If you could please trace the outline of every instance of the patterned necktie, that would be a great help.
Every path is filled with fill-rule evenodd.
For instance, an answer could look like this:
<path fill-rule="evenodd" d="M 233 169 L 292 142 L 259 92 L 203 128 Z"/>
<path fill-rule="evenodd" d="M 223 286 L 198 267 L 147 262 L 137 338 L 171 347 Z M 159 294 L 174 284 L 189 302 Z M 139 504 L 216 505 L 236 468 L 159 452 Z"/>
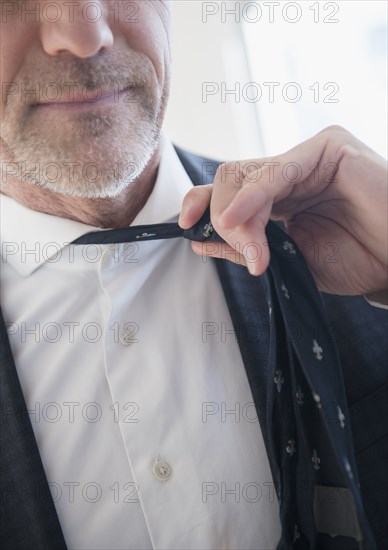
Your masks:
<path fill-rule="evenodd" d="M 181 237 L 194 241 L 203 242 L 207 241 L 220 242 L 224 242 L 222 238 L 215 232 L 210 221 L 210 213 L 208 209 L 197 223 L 192 228 L 185 230 L 181 229 L 177 223 L 166 223 L 136 226 L 124 228 L 106 230 L 88 233 L 73 242 L 73 244 L 106 244 L 136 242 L 154 240 L 169 239 Z"/>
<path fill-rule="evenodd" d="M 375 548 L 369 527 L 365 522 L 356 469 L 347 403 L 338 353 L 323 302 L 302 255 L 293 241 L 278 225 L 270 222 L 265 229 L 272 260 L 267 271 L 262 277 L 268 300 L 270 339 L 267 415 L 268 420 L 269 452 L 277 494 L 279 499 L 282 536 L 277 549 L 324 547 L 320 533 L 329 540 L 337 534 L 340 549 Z M 72 243 L 78 245 L 123 243 L 182 237 L 198 242 L 224 242 L 212 227 L 208 209 L 196 225 L 187 230 L 182 230 L 176 222 L 109 230 L 88 233 Z"/>

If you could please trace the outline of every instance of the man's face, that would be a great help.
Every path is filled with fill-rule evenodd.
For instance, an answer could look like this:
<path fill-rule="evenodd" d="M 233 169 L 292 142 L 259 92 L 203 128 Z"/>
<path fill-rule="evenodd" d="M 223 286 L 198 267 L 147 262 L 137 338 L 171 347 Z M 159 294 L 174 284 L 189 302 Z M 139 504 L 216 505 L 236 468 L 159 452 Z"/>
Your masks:
<path fill-rule="evenodd" d="M 169 91 L 170 71 L 170 2 L 161 0 L 55 0 L 0 0 L 1 101 L 0 106 L 0 126 L 3 154 L 8 174 L 63 194 L 86 197 L 112 197 L 117 195 L 140 175 L 156 151 Z"/>

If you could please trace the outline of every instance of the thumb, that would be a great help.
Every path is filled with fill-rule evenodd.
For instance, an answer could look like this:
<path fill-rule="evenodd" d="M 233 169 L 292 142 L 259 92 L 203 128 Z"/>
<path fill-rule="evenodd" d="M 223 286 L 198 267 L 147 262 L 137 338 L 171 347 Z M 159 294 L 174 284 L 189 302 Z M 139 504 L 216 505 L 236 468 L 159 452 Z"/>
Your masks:
<path fill-rule="evenodd" d="M 182 206 L 182 210 L 178 222 L 182 229 L 187 229 L 193 226 L 203 215 L 210 204 L 213 188 L 213 184 L 212 184 L 195 187 L 188 192 L 184 198 Z"/>

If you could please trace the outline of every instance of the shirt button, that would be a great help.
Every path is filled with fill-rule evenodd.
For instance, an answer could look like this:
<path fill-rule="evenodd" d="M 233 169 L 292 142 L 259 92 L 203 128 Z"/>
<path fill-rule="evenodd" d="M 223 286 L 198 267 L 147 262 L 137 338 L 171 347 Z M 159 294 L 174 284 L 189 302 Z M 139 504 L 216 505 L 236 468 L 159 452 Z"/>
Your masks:
<path fill-rule="evenodd" d="M 137 342 L 137 340 L 135 336 L 134 336 L 136 332 L 133 327 L 129 327 L 131 328 L 122 328 L 120 331 L 119 338 L 120 342 L 124 345 L 129 346 Z"/>
<path fill-rule="evenodd" d="M 133 343 L 132 334 L 132 333 L 126 331 L 122 331 L 120 338 L 120 342 L 124 345 L 130 345 Z"/>
<path fill-rule="evenodd" d="M 170 479 L 172 474 L 172 470 L 170 465 L 165 461 L 161 460 L 157 460 L 153 466 L 152 472 L 156 479 L 160 481 L 166 481 Z"/>

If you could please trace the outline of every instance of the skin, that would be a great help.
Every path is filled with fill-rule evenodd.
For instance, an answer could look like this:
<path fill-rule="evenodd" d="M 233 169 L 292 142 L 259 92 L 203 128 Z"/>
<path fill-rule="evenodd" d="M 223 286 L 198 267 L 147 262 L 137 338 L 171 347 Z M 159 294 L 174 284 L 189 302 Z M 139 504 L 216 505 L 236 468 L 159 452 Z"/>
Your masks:
<path fill-rule="evenodd" d="M 193 249 L 197 254 L 232 259 L 234 251 L 244 251 L 246 243 L 255 243 L 260 253 L 255 261 L 238 253 L 233 256 L 236 262 L 247 266 L 251 274 L 257 276 L 266 271 L 270 258 L 264 229 L 269 219 L 283 221 L 289 234 L 298 244 L 320 290 L 339 295 L 363 295 L 386 304 L 388 249 L 387 204 L 387 172 L 386 161 L 340 126 L 332 126 L 285 153 L 276 157 L 231 163 L 221 166 L 216 175 L 214 185 L 193 189 L 185 198 L 179 224 L 184 228 L 189 227 L 199 219 L 210 203 L 212 224 L 227 244 L 213 245 L 209 248 L 201 243 L 193 243 Z"/>
<path fill-rule="evenodd" d="M 57 1 L 62 7 L 60 21 L 50 22 L 56 15 L 44 11 L 51 2 L 40 0 L 38 22 L 31 16 L 22 16 L 22 2 L 0 0 L 3 5 L 14 7 L 15 11 L 0 22 L 1 77 L 2 91 L 5 83 L 14 83 L 18 93 L 2 93 L 0 109 L 2 159 L 8 163 L 6 176 L 3 169 L 1 191 L 32 209 L 102 227 L 121 227 L 129 224 L 145 204 L 154 186 L 160 157 L 158 140 L 170 89 L 170 2 L 156 0 L 129 4 L 110 0 L 97 0 L 100 17 L 95 22 L 93 12 L 84 17 L 82 10 L 87 2 L 78 0 L 72 16 L 63 0 Z M 102 93 L 107 89 L 117 91 L 114 107 L 96 108 L 80 113 L 38 108 L 34 103 L 48 100 L 48 83 L 55 82 L 60 85 L 59 97 L 63 102 L 71 98 L 71 89 L 84 95 L 89 81 L 95 82 L 95 89 Z M 21 170 L 25 160 L 43 167 L 50 161 L 56 162 L 63 177 L 60 190 L 47 188 L 49 174 L 37 182 L 26 181 Z M 89 184 L 81 169 L 93 162 L 102 173 L 101 179 L 91 173 L 89 179 L 99 179 L 97 187 Z M 27 82 L 29 89 L 38 86 L 38 93 L 21 96 L 23 80 Z M 129 82 L 136 87 L 120 98 L 119 91 Z M 69 167 L 77 164 L 81 167 L 70 173 Z M 101 197 L 108 188 L 111 196 Z M 77 84 L 70 89 L 68 82 Z"/>
<path fill-rule="evenodd" d="M 78 0 L 73 22 L 66 16 L 53 23 L 42 17 L 36 23 L 27 18 L 24 22 L 18 12 L 0 23 L 1 83 L 47 84 L 52 81 L 61 83 L 75 79 L 84 87 L 92 80 L 102 89 L 114 81 L 120 90 L 129 80 L 133 85 L 134 102 L 129 105 L 121 101 L 110 111 L 104 108 L 76 114 L 38 108 L 29 97 L 23 101 L 20 94 L 2 93 L 0 111 L 2 157 L 7 169 L 6 178 L 2 177 L 1 191 L 32 209 L 102 227 L 121 227 L 129 224 L 145 204 L 154 186 L 160 157 L 157 141 L 169 94 L 170 74 L 170 6 L 168 1 L 156 0 L 138 2 L 137 23 L 124 21 L 128 13 L 116 13 L 113 4 L 123 6 L 127 3 L 98 0 L 102 16 L 96 23 L 86 19 L 81 12 L 86 0 Z M 343 128 L 337 126 L 328 128 L 284 154 L 268 159 L 256 159 L 223 165 L 217 173 L 214 184 L 193 189 L 184 200 L 180 224 L 185 229 L 195 224 L 210 203 L 213 226 L 228 244 L 209 247 L 193 242 L 193 250 L 198 254 L 232 259 L 230 252 L 236 251 L 235 261 L 247 266 L 252 275 L 260 275 L 268 267 L 269 253 L 266 246 L 265 227 L 270 218 L 283 220 L 289 233 L 301 248 L 319 289 L 334 294 L 367 295 L 384 301 L 387 286 L 387 173 L 385 161 Z M 30 161 L 53 159 L 59 162 L 98 162 L 104 175 L 97 185 L 90 184 L 81 171 L 72 179 L 64 177 L 58 188 L 49 188 L 46 180 L 31 181 L 9 171 L 12 162 L 19 163 L 26 158 Z M 104 169 L 117 159 L 124 166 L 127 159 L 134 159 L 138 170 L 135 174 L 121 173 L 114 178 Z M 255 261 L 240 254 L 248 243 L 255 243 L 261 252 L 259 259 Z M 333 244 L 337 261 L 327 263 L 326 258 Z M 284 176 L 283 168 L 294 162 L 294 168 Z M 39 0 L 42 10 L 48 0 Z M 18 9 L 25 1 L 14 1 Z M 326 171 L 327 166 L 332 166 L 336 170 Z"/>

